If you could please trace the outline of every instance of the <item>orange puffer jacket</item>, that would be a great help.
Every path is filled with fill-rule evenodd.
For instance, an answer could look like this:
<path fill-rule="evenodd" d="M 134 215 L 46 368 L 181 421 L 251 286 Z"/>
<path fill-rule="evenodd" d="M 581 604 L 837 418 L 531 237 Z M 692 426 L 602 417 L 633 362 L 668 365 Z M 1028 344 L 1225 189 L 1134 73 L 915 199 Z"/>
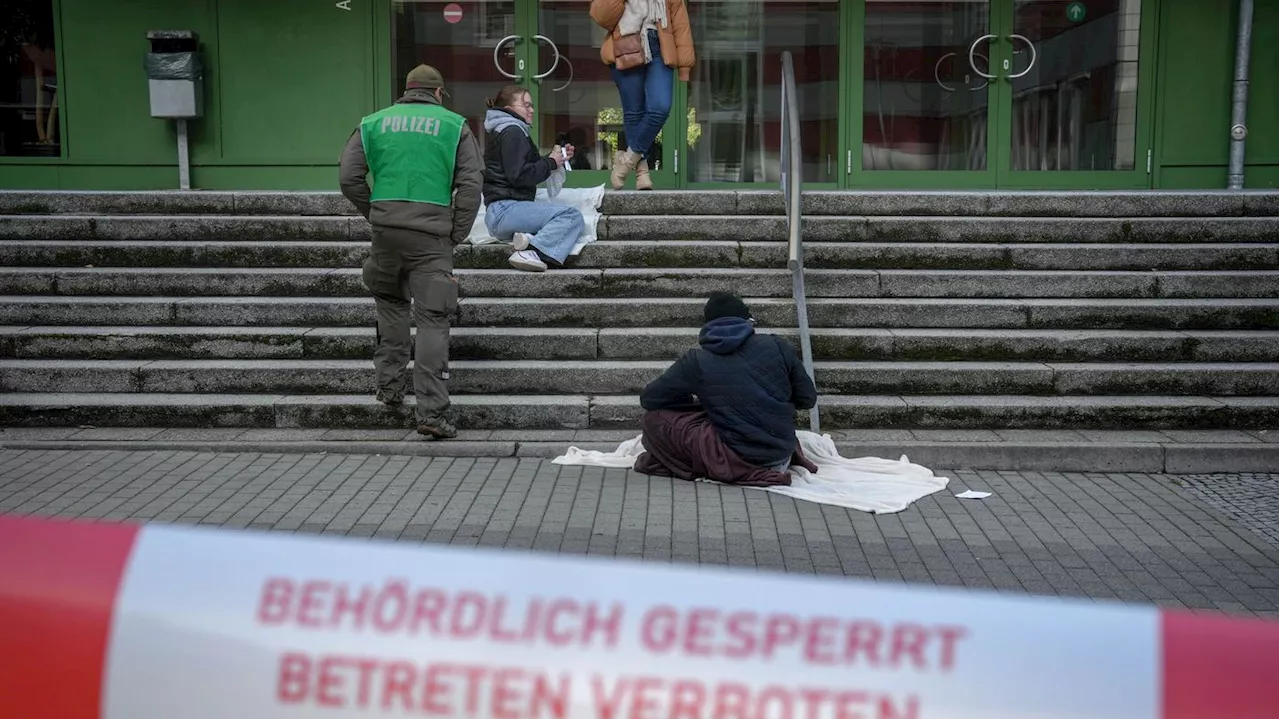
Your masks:
<path fill-rule="evenodd" d="M 659 29 L 659 37 L 662 59 L 665 65 L 677 69 L 680 81 L 688 81 L 695 62 L 695 54 L 685 0 L 667 0 L 668 26 Z M 590 13 L 592 19 L 609 33 L 601 48 L 601 58 L 605 64 L 614 64 L 613 39 L 618 36 L 617 26 L 624 12 L 625 0 L 591 0 Z"/>

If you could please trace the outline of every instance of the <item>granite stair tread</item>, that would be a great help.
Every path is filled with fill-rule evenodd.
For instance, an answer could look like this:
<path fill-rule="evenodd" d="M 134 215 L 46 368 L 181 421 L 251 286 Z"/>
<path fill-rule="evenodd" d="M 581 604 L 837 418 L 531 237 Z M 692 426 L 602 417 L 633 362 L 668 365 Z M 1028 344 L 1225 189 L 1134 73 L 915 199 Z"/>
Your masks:
<path fill-rule="evenodd" d="M 1136 271 L 864 269 L 813 269 L 806 272 L 806 289 L 809 297 L 1094 298 L 1155 298 L 1276 297 L 1276 272 L 1263 270 L 1230 270 Z M 0 267 L 0 294 L 75 296 L 116 296 L 139 295 L 176 297 L 219 295 L 242 296 L 366 296 L 360 268 L 288 267 L 72 268 Z M 713 290 L 730 285 L 746 297 L 791 297 L 791 274 L 783 268 L 580 268 L 533 274 L 511 269 L 457 269 L 463 296 L 514 297 L 704 297 Z"/>
<path fill-rule="evenodd" d="M 1276 397 L 1140 396 L 1049 397 L 1028 395 L 989 396 L 943 395 L 822 395 L 818 403 L 826 424 L 834 428 L 863 426 L 884 428 L 955 429 L 979 426 L 1004 429 L 1200 429 L 1230 427 L 1245 430 L 1265 430 L 1277 426 Z M 368 395 L 264 393 L 260 394 L 115 393 L 0 393 L 0 425 L 16 427 L 68 426 L 281 427 L 412 428 L 412 397 L 401 408 L 387 408 Z M 478 429 L 614 429 L 638 427 L 640 408 L 636 396 L 544 395 L 457 395 L 452 402 L 460 426 Z"/>
<path fill-rule="evenodd" d="M 816 357 L 851 360 L 1106 362 L 1110 361 L 1209 362 L 1221 361 L 1276 362 L 1280 357 L 1274 330 L 1172 330 L 880 328 L 842 327 L 810 330 Z M 0 358 L 23 359 L 129 358 L 134 359 L 367 359 L 372 356 L 375 334 L 372 326 L 230 326 L 0 325 Z M 697 343 L 698 327 L 585 328 L 581 327 L 454 327 L 450 333 L 454 359 L 581 360 L 604 359 L 627 360 L 643 359 L 670 360 Z M 785 337 L 798 347 L 798 332 L 793 328 L 758 328 Z"/>
<path fill-rule="evenodd" d="M 1169 395 L 1274 396 L 1279 391 L 1274 362 L 1160 363 L 1149 362 L 1105 363 L 870 361 L 816 360 L 813 365 L 819 391 L 840 394 L 963 394 L 1072 396 L 1165 394 Z M 89 359 L 21 359 L 0 361 L 0 392 L 100 392 L 213 393 L 274 392 L 291 393 L 371 391 L 373 376 L 368 359 L 207 359 L 203 360 Z M 671 364 L 665 360 L 564 360 L 546 363 L 526 360 L 453 360 L 451 364 L 451 393 L 520 395 L 581 392 L 601 395 L 638 393 Z"/>

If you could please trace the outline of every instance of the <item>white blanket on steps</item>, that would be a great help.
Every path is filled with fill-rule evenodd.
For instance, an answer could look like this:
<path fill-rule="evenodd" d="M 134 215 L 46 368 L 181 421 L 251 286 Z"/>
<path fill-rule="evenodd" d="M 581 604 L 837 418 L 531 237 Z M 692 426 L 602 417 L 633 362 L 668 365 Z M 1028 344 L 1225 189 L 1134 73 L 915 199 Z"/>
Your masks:
<path fill-rule="evenodd" d="M 601 214 L 599 210 L 602 204 L 604 195 L 604 185 L 594 187 L 562 189 L 553 199 L 545 188 L 536 189 L 536 201 L 574 207 L 582 213 L 584 218 L 584 229 L 570 255 L 577 256 L 586 245 L 596 241 L 598 237 L 597 228 Z M 482 201 L 476 220 L 468 237 L 468 243 L 475 245 L 480 245 L 500 242 L 490 234 L 485 223 L 485 208 Z"/>
<path fill-rule="evenodd" d="M 910 463 L 905 455 L 896 461 L 873 457 L 847 458 L 840 456 L 831 437 L 801 430 L 796 433 L 805 455 L 820 469 L 816 474 L 796 465 L 790 468 L 792 485 L 760 488 L 797 499 L 876 513 L 892 513 L 901 511 L 917 500 L 945 488 L 949 479 L 935 475 L 927 468 Z M 641 436 L 624 442 L 612 452 L 590 451 L 572 447 L 563 455 L 552 460 L 555 464 L 626 468 L 632 468 L 636 459 L 644 450 Z"/>

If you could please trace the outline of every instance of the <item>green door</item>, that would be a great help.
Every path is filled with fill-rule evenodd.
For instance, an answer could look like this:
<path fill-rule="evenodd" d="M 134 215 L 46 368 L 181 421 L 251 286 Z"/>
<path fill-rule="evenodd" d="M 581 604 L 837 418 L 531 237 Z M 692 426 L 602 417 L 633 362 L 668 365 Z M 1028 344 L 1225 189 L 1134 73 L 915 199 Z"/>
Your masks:
<path fill-rule="evenodd" d="M 1083 189 L 1137 189 L 1150 187 L 1149 153 L 1152 146 L 1152 77 L 1156 18 L 1154 0 L 1004 0 L 999 15 L 998 39 L 988 41 L 999 61 L 993 72 L 997 95 L 999 142 L 993 148 L 999 188 Z"/>
<path fill-rule="evenodd" d="M 578 155 L 566 180 L 567 186 L 579 187 L 607 184 L 613 156 L 624 137 L 621 106 L 607 66 L 600 59 L 600 45 L 606 34 L 589 17 L 589 0 L 429 0 L 393 0 L 391 42 L 393 47 L 392 88 L 396 93 L 408 69 L 423 61 L 440 69 L 452 94 L 447 106 L 469 118 L 478 138 L 483 138 L 484 101 L 506 84 L 519 84 L 529 91 L 535 108 L 534 137 L 542 152 L 567 141 L 575 146 Z M 651 173 L 658 188 L 674 188 L 673 149 L 666 146 Z M 662 135 L 671 137 L 674 123 L 670 121 Z"/>
<path fill-rule="evenodd" d="M 1150 186 L 1147 158 L 1151 135 L 1150 57 L 1154 56 L 1152 0 L 988 0 L 946 2 L 858 0 L 848 35 L 859 52 L 850 61 L 853 83 L 846 136 L 850 138 L 845 185 L 860 188 L 973 189 L 1012 188 L 1140 188 Z"/>

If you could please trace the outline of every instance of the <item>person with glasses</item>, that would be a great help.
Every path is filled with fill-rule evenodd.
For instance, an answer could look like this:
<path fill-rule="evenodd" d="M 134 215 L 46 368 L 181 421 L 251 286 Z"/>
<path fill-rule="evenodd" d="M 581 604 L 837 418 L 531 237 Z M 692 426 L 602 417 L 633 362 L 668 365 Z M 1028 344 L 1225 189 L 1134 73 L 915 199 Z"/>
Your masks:
<path fill-rule="evenodd" d="M 570 206 L 535 201 L 537 186 L 574 158 L 573 145 L 556 145 L 548 156 L 541 155 L 530 134 L 534 110 L 529 92 L 519 85 L 507 85 L 486 102 L 483 200 L 485 204 L 485 225 L 491 235 L 499 240 L 511 242 L 513 251 L 508 264 L 517 269 L 534 272 L 546 271 L 549 262 L 563 266 L 585 228 L 582 212 Z"/>

